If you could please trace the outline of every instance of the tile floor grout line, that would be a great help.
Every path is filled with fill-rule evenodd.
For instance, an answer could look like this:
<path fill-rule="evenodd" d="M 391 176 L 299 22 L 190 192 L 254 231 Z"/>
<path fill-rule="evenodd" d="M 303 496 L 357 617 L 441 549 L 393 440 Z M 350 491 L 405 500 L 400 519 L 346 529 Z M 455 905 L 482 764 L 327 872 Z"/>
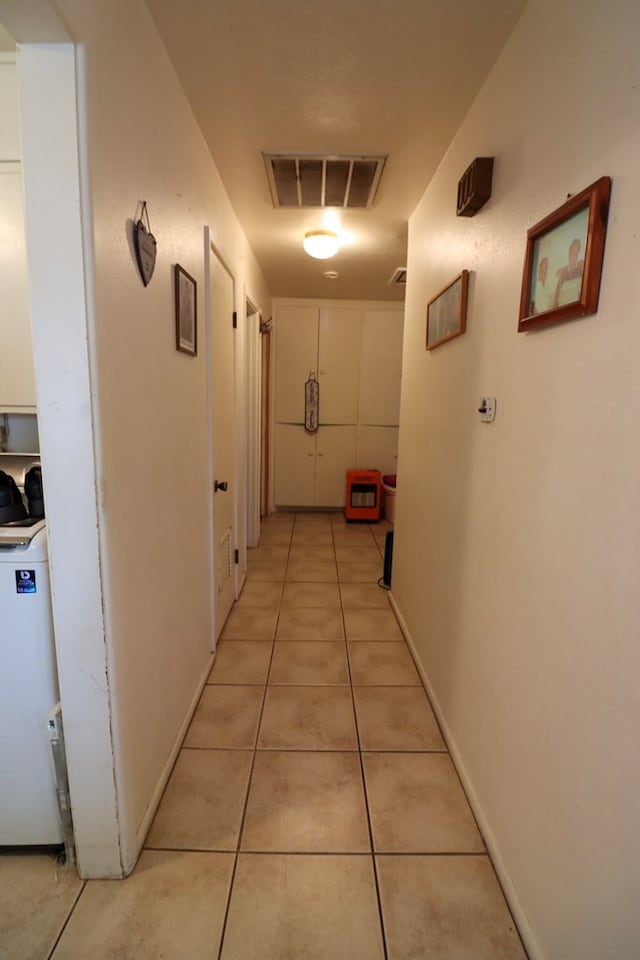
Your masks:
<path fill-rule="evenodd" d="M 233 854 L 234 858 L 223 922 L 220 934 L 220 941 L 218 953 L 218 960 L 222 957 L 223 949 L 235 879 L 237 871 L 242 833 L 246 816 L 248 801 L 256 758 L 258 737 L 266 698 L 267 686 L 265 681 L 262 702 L 255 734 L 255 744 L 253 750 L 242 811 L 239 824 L 235 850 L 229 851 Z M 271 654 L 273 657 L 273 647 Z"/>
<path fill-rule="evenodd" d="M 341 611 L 345 640 L 352 706 L 358 751 L 358 755 L 364 799 L 371 854 L 371 864 L 374 880 L 384 959 L 388 960 L 387 938 L 385 928 L 382 906 L 380 886 L 376 867 L 374 838 L 366 782 L 359 727 L 353 685 L 350 657 L 344 613 L 344 609 L 341 605 Z"/>
<path fill-rule="evenodd" d="M 363 851 L 343 850 L 323 850 L 311 849 L 307 850 L 269 849 L 243 849 L 239 851 L 228 848 L 168 847 L 155 846 L 146 849 L 154 852 L 175 853 L 191 853 L 205 856 L 209 854 L 233 855 L 237 852 L 245 856 L 313 856 L 340 857 L 349 856 L 371 858 L 372 854 L 370 850 Z M 490 855 L 485 851 L 453 850 L 433 851 L 413 851 L 392 850 L 388 851 L 375 851 L 374 856 L 380 858 L 457 858 L 482 858 L 492 865 Z"/>
<path fill-rule="evenodd" d="M 253 751 L 242 812 L 239 825 L 233 864 L 223 922 L 220 933 L 220 940 L 217 960 L 221 960 L 223 951 L 235 881 L 237 872 L 243 831 L 247 812 L 249 798 L 258 749 L 258 740 L 265 707 L 268 689 L 268 682 L 273 660 L 275 648 L 275 643 L 282 605 L 282 600 L 285 580 L 283 580 L 279 606 L 276 617 L 268 666 L 265 675 L 264 690 L 256 730 Z M 295 519 L 292 528 L 292 536 L 295 525 Z"/>
<path fill-rule="evenodd" d="M 73 915 L 83 893 L 88 885 L 88 880 L 81 880 L 81 886 L 72 904 L 52 947 L 51 951 L 47 955 L 46 960 L 54 960 L 54 955 L 65 931 Z M 77 873 L 77 866 L 74 868 Z"/>
<path fill-rule="evenodd" d="M 183 853 L 200 854 L 204 856 L 211 854 L 231 856 L 237 854 L 244 856 L 301 856 L 352 857 L 371 858 L 371 851 L 329 850 L 305 850 L 269 849 L 262 850 L 258 849 L 243 849 L 238 851 L 226 848 L 170 847 L 156 846 L 146 849 L 154 852 L 173 853 Z M 384 856 L 405 856 L 401 853 L 391 853 Z M 488 856 L 482 853 L 473 854 L 469 853 L 468 856 Z M 405 854 L 409 856 L 426 856 L 429 854 Z M 437 855 L 446 855 L 456 856 L 460 854 L 433 854 Z"/>

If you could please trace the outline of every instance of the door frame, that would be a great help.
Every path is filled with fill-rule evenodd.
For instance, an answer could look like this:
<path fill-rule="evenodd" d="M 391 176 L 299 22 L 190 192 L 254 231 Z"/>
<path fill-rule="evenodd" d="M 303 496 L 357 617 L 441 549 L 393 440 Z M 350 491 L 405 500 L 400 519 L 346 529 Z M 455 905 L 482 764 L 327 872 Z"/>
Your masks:
<path fill-rule="evenodd" d="M 261 313 L 249 296 L 245 295 L 244 339 L 245 343 L 245 393 L 247 401 L 246 414 L 247 461 L 246 466 L 246 534 L 247 546 L 254 547 L 258 546 L 260 531 L 261 506 L 260 489 L 262 470 L 262 425 L 261 421 L 262 411 L 261 403 L 262 387 L 261 340 L 260 330 L 262 323 Z"/>
<path fill-rule="evenodd" d="M 78 104 L 83 80 L 78 74 L 78 51 L 54 11 L 37 28 L 26 3 L 8 11 L 0 4 L 3 23 L 20 44 L 18 66 L 29 293 L 36 378 L 41 457 L 47 484 L 48 542 L 56 652 L 78 868 L 82 878 L 121 877 L 130 871 L 137 857 L 135 829 L 121 800 L 124 791 L 120 755 L 120 727 L 112 689 L 113 651 L 105 612 L 104 519 L 99 500 L 101 452 L 92 385 L 95 374 L 93 331 L 91 199 L 87 180 L 86 119 Z M 57 245 L 50 242 L 51 222 L 56 225 Z"/>
<path fill-rule="evenodd" d="M 233 300 L 233 310 L 236 311 L 237 287 L 236 277 L 227 260 L 212 239 L 210 226 L 205 225 L 204 232 L 205 337 L 207 425 L 207 462 L 210 587 L 209 605 L 210 617 L 211 649 L 215 652 L 217 643 L 216 601 L 217 581 L 216 558 L 216 538 L 214 506 L 215 459 L 213 437 L 214 432 L 212 366 L 213 350 L 212 298 L 210 257 L 214 255 L 232 280 Z M 232 511 L 233 519 L 232 550 L 238 550 L 238 478 L 237 409 L 237 374 L 236 365 L 237 345 L 235 335 L 233 339 L 232 388 L 232 494 L 233 498 Z M 234 592 L 234 598 L 238 598 L 238 565 L 233 563 L 232 575 Z"/>
<path fill-rule="evenodd" d="M 259 440 L 260 450 L 260 480 L 259 509 L 261 518 L 269 514 L 270 510 L 271 439 L 272 424 L 271 411 L 272 369 L 272 322 L 270 319 L 266 325 L 262 325 L 260 345 L 260 367 L 261 375 L 260 410 L 260 423 L 261 427 Z"/>

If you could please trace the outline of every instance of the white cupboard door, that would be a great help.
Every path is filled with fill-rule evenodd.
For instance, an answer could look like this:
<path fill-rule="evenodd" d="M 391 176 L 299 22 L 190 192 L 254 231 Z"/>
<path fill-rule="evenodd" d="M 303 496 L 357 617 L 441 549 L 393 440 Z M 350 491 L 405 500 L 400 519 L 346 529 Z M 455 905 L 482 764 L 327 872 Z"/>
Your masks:
<path fill-rule="evenodd" d="M 22 156 L 20 130 L 17 62 L 0 61 L 0 161 L 5 162 L 20 161 Z"/>
<path fill-rule="evenodd" d="M 3 346 L 0 352 L 0 407 L 36 408 L 36 399 L 28 294 L 28 282 L 24 220 L 21 164 L 17 163 L 0 164 L 0 287 L 1 295 L 0 318 L 0 338 Z"/>
<path fill-rule="evenodd" d="M 318 378 L 320 386 L 320 424 L 355 424 L 358 420 L 358 383 L 359 379 L 362 315 L 360 310 L 330 307 L 320 309 L 320 322 L 318 356 Z"/>
<path fill-rule="evenodd" d="M 346 471 L 355 467 L 357 432 L 357 426 L 320 426 L 317 436 L 317 446 L 315 488 L 315 506 L 339 508 L 344 507 L 346 486 Z"/>
<path fill-rule="evenodd" d="M 395 474 L 397 469 L 398 427 L 360 426 L 358 433 L 357 467 L 364 470 L 369 469 L 377 469 L 383 474 Z"/>
<path fill-rule="evenodd" d="M 275 472 L 274 485 L 276 506 L 309 507 L 314 505 L 314 483 L 316 452 L 316 435 L 307 433 L 302 425 L 276 424 L 275 431 Z"/>
<path fill-rule="evenodd" d="M 304 423 L 304 385 L 312 371 L 317 377 L 318 320 L 318 307 L 281 306 L 277 309 L 275 327 L 276 383 L 275 394 L 275 420 L 280 423 Z"/>
<path fill-rule="evenodd" d="M 381 426 L 399 424 L 399 416 L 402 363 L 403 320 L 403 310 L 371 310 L 365 311 L 363 331 L 361 377 L 360 382 L 360 423 Z"/>

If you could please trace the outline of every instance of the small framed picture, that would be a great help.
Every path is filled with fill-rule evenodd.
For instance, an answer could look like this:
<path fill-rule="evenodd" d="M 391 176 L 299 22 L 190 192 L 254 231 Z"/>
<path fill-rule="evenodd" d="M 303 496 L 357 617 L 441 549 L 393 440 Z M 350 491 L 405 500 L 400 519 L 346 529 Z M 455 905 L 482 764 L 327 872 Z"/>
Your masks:
<path fill-rule="evenodd" d="M 193 356 L 197 356 L 197 302 L 196 297 L 197 285 L 195 279 L 178 264 L 174 266 L 174 286 L 175 308 L 176 342 L 177 350 Z"/>
<path fill-rule="evenodd" d="M 521 332 L 592 314 L 597 311 L 611 186 L 610 177 L 603 177 L 570 199 L 560 207 L 528 230 L 522 284 L 518 331 Z"/>
<path fill-rule="evenodd" d="M 427 304 L 426 350 L 430 350 L 464 333 L 466 328 L 466 320 L 469 271 L 463 270 L 461 274 L 450 283 Z"/>

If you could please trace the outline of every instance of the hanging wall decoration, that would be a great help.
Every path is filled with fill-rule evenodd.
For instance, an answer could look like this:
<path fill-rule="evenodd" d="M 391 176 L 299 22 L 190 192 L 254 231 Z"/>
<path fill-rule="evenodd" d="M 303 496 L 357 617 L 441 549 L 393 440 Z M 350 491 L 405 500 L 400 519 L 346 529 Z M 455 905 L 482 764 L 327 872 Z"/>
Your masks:
<path fill-rule="evenodd" d="M 149 283 L 153 274 L 156 260 L 157 244 L 155 237 L 151 232 L 146 202 L 141 200 L 141 209 L 139 218 L 134 222 L 133 233 L 133 241 L 137 265 L 145 288 Z"/>
<path fill-rule="evenodd" d="M 305 383 L 305 430 L 310 433 L 314 433 L 318 430 L 319 424 L 319 385 L 314 372 L 311 372 L 309 378 Z"/>
<path fill-rule="evenodd" d="M 522 284 L 518 331 L 521 332 L 596 313 L 598 305 L 611 186 L 610 177 L 601 177 L 528 230 Z"/>
<path fill-rule="evenodd" d="M 456 216 L 472 217 L 480 210 L 491 196 L 492 190 L 492 177 L 494 161 L 494 157 L 477 157 L 472 162 L 458 182 Z"/>
<path fill-rule="evenodd" d="M 195 279 L 179 264 L 174 265 L 174 286 L 176 349 L 195 357 L 197 353 L 197 285 Z"/>
<path fill-rule="evenodd" d="M 461 274 L 457 277 L 442 290 L 427 304 L 426 345 L 426 349 L 430 350 L 464 333 L 466 328 L 466 321 L 469 271 L 463 270 Z"/>

